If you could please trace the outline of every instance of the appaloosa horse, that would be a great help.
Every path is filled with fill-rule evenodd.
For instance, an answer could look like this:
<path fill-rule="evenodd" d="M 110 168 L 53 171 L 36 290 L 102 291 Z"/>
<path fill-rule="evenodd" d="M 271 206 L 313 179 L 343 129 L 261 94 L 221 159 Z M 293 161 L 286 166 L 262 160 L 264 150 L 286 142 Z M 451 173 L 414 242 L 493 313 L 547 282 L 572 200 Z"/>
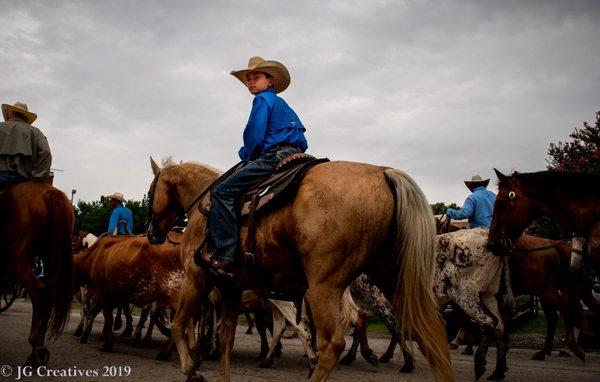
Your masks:
<path fill-rule="evenodd" d="M 600 174 L 551 171 L 545 171 L 533 173 L 521 173 L 515 172 L 508 177 L 495 169 L 499 182 L 499 189 L 494 208 L 494 215 L 489 234 L 489 248 L 495 251 L 507 253 L 518 238 L 537 216 L 546 215 L 555 220 L 567 231 L 582 239 L 573 241 L 581 247 L 571 255 L 571 268 L 576 272 L 581 273 L 591 280 L 595 290 L 600 293 Z"/>
<path fill-rule="evenodd" d="M 61 333 L 68 318 L 72 295 L 71 290 L 71 281 L 73 214 L 72 206 L 63 192 L 46 183 L 26 182 L 9 187 L 0 197 L 0 264 L 0 287 L 9 282 L 18 282 L 24 287 L 31 300 L 33 308 L 32 323 L 29 340 L 33 349 L 26 362 L 27 365 L 38 366 L 47 364 L 49 357 L 49 352 L 45 346 L 46 334 L 51 339 L 56 337 Z M 32 270 L 35 257 L 44 262 L 45 276 L 42 281 Z"/>
<path fill-rule="evenodd" d="M 202 378 L 193 375 L 195 366 L 185 342 L 185 329 L 194 312 L 216 282 L 223 295 L 222 325 L 220 334 L 221 362 L 220 381 L 230 381 L 230 360 L 242 289 L 257 289 L 264 294 L 271 290 L 298 302 L 308 288 L 307 297 L 318 333 L 319 359 L 310 382 L 326 381 L 344 348 L 344 340 L 340 318 L 340 303 L 343 292 L 358 274 L 366 272 L 392 303 L 395 315 L 402 324 L 401 331 L 418 342 L 438 381 L 454 381 L 444 327 L 432 291 L 435 256 L 434 242 L 435 226 L 427 200 L 412 179 L 399 170 L 359 163 L 341 162 L 321 163 L 310 169 L 302 180 L 297 193 L 293 199 L 281 204 L 267 215 L 256 215 L 255 254 L 256 265 L 246 270 L 241 263 L 236 263 L 236 283 L 219 283 L 194 263 L 194 253 L 206 234 L 206 218 L 194 207 L 198 195 L 217 179 L 219 172 L 207 166 L 190 163 L 176 165 L 168 163 L 161 168 L 151 160 L 154 177 L 149 190 L 150 206 L 150 225 L 147 237 L 153 242 L 163 242 L 166 233 L 184 213 L 188 213 L 189 223 L 182 239 L 182 261 L 185 271 L 178 311 L 172 326 L 173 336 L 180 356 L 182 371 L 190 378 Z M 242 228 L 241 237 L 246 238 L 247 229 Z"/>

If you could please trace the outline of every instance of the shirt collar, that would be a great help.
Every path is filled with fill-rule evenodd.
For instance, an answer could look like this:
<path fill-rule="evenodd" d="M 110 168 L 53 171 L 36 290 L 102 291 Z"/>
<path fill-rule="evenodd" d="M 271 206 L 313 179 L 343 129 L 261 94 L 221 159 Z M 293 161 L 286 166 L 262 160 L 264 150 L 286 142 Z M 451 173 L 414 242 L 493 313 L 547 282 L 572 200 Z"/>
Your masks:
<path fill-rule="evenodd" d="M 481 189 L 481 190 L 485 190 L 486 188 L 482 186 L 480 186 L 476 187 L 473 191 L 473 192 L 477 191 Z"/>

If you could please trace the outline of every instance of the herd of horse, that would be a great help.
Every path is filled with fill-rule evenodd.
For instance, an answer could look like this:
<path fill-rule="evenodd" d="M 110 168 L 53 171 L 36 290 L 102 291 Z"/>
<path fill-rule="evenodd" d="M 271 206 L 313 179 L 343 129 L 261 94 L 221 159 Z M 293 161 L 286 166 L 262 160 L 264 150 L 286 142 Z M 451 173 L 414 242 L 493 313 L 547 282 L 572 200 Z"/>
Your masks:
<path fill-rule="evenodd" d="M 548 325 L 545 344 L 532 358 L 542 360 L 551 350 L 559 312 L 565 322 L 567 346 L 583 361 L 584 355 L 573 332 L 584 325 L 582 304 L 600 314 L 591 290 L 600 291 L 600 175 L 551 172 L 504 175 L 497 171 L 499 186 L 491 229 L 459 230 L 435 220 L 423 192 L 407 174 L 395 169 L 351 162 L 322 162 L 311 168 L 296 186 L 295 193 L 241 226 L 242 243 L 252 236 L 252 262 L 239 261 L 234 282 L 224 282 L 196 264 L 193 257 L 205 241 L 207 220 L 199 201 L 223 175 L 208 165 L 164 161 L 161 167 L 151 159 L 154 176 L 149 188 L 149 227 L 146 236 L 102 236 L 96 240 L 80 236 L 73 255 L 73 209 L 64 193 L 44 183 L 24 183 L 10 187 L 0 195 L 0 267 L 0 286 L 15 278 L 28 291 L 33 307 L 28 366 L 46 365 L 50 356 L 45 341 L 56 337 L 66 325 L 73 295 L 82 294 L 82 321 L 76 333 L 86 343 L 94 318 L 102 311 L 105 320 L 102 351 L 112 351 L 115 342 L 113 309 L 135 305 L 144 309 L 135 334 L 137 343 L 141 343 L 141 329 L 147 316 L 169 338 L 156 358 L 167 359 L 176 346 L 183 374 L 190 380 L 203 380 L 197 372 L 204 358 L 220 357 L 219 381 L 230 381 L 231 355 L 239 314 L 251 312 L 261 339 L 260 366 L 269 367 L 281 349 L 280 339 L 287 326 L 304 345 L 311 381 L 326 381 L 345 348 L 344 333 L 353 325 L 353 344 L 341 363 L 351 364 L 360 345 L 362 356 L 372 364 L 389 361 L 400 343 L 404 360 L 401 372 L 414 371 L 413 343 L 417 344 L 437 381 L 454 381 L 447 335 L 440 309 L 451 302 L 464 316 L 460 332 L 452 342 L 455 347 L 466 332 L 474 331 L 480 337 L 473 364 L 476 379 L 484 375 L 488 345 L 497 345 L 496 367 L 489 379 L 500 380 L 505 377 L 513 294 L 539 295 Z M 571 241 L 558 242 L 522 234 L 535 218 L 543 214 L 552 217 L 576 237 Z M 366 329 L 372 317 L 377 316 L 392 334 L 389 349 L 379 360 L 369 348 Z M 30 270 L 34 255 L 44 260 L 45 276 L 42 281 Z M 183 233 L 171 230 L 184 214 L 189 223 Z M 132 335 L 131 319 L 127 319 L 126 335 Z M 145 340 L 146 344 L 152 333 L 149 327 Z"/>

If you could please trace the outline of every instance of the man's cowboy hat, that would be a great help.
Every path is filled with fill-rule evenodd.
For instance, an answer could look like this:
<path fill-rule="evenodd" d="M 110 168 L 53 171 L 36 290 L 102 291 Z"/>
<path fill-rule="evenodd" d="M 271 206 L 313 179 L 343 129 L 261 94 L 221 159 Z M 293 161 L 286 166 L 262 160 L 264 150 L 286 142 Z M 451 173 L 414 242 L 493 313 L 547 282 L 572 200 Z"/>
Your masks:
<path fill-rule="evenodd" d="M 481 186 L 486 187 L 489 183 L 490 179 L 482 179 L 480 175 L 476 175 L 472 177 L 470 181 L 464 181 L 465 185 L 471 190 L 472 190 L 477 187 Z"/>
<path fill-rule="evenodd" d="M 22 102 L 17 102 L 13 105 L 3 104 L 1 105 L 2 111 L 5 121 L 8 120 L 9 113 L 12 111 L 16 112 L 26 117 L 27 123 L 31 124 L 37 119 L 37 115 L 28 111 L 28 108 L 26 104 Z"/>
<path fill-rule="evenodd" d="M 288 87 L 291 80 L 290 75 L 286 67 L 278 61 L 266 60 L 260 57 L 256 56 L 249 59 L 248 68 L 236 71 L 232 71 L 231 74 L 240 80 L 243 84 L 247 86 L 246 75 L 247 74 L 254 71 L 263 72 L 272 76 L 274 80 L 274 89 L 276 93 L 283 92 Z"/>
<path fill-rule="evenodd" d="M 120 201 L 120 202 L 124 202 L 124 195 L 121 193 L 116 192 L 109 196 L 110 199 L 114 199 Z"/>

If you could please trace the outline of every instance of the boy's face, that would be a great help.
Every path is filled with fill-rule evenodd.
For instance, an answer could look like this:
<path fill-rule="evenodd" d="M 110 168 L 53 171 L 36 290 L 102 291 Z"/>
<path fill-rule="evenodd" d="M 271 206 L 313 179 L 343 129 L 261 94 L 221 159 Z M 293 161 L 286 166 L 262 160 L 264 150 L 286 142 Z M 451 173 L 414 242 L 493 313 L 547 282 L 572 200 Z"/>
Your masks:
<path fill-rule="evenodd" d="M 246 74 L 247 85 L 250 92 L 255 95 L 259 93 L 268 89 L 268 88 L 273 86 L 274 82 L 273 78 L 269 78 L 262 72 L 254 71 Z"/>

